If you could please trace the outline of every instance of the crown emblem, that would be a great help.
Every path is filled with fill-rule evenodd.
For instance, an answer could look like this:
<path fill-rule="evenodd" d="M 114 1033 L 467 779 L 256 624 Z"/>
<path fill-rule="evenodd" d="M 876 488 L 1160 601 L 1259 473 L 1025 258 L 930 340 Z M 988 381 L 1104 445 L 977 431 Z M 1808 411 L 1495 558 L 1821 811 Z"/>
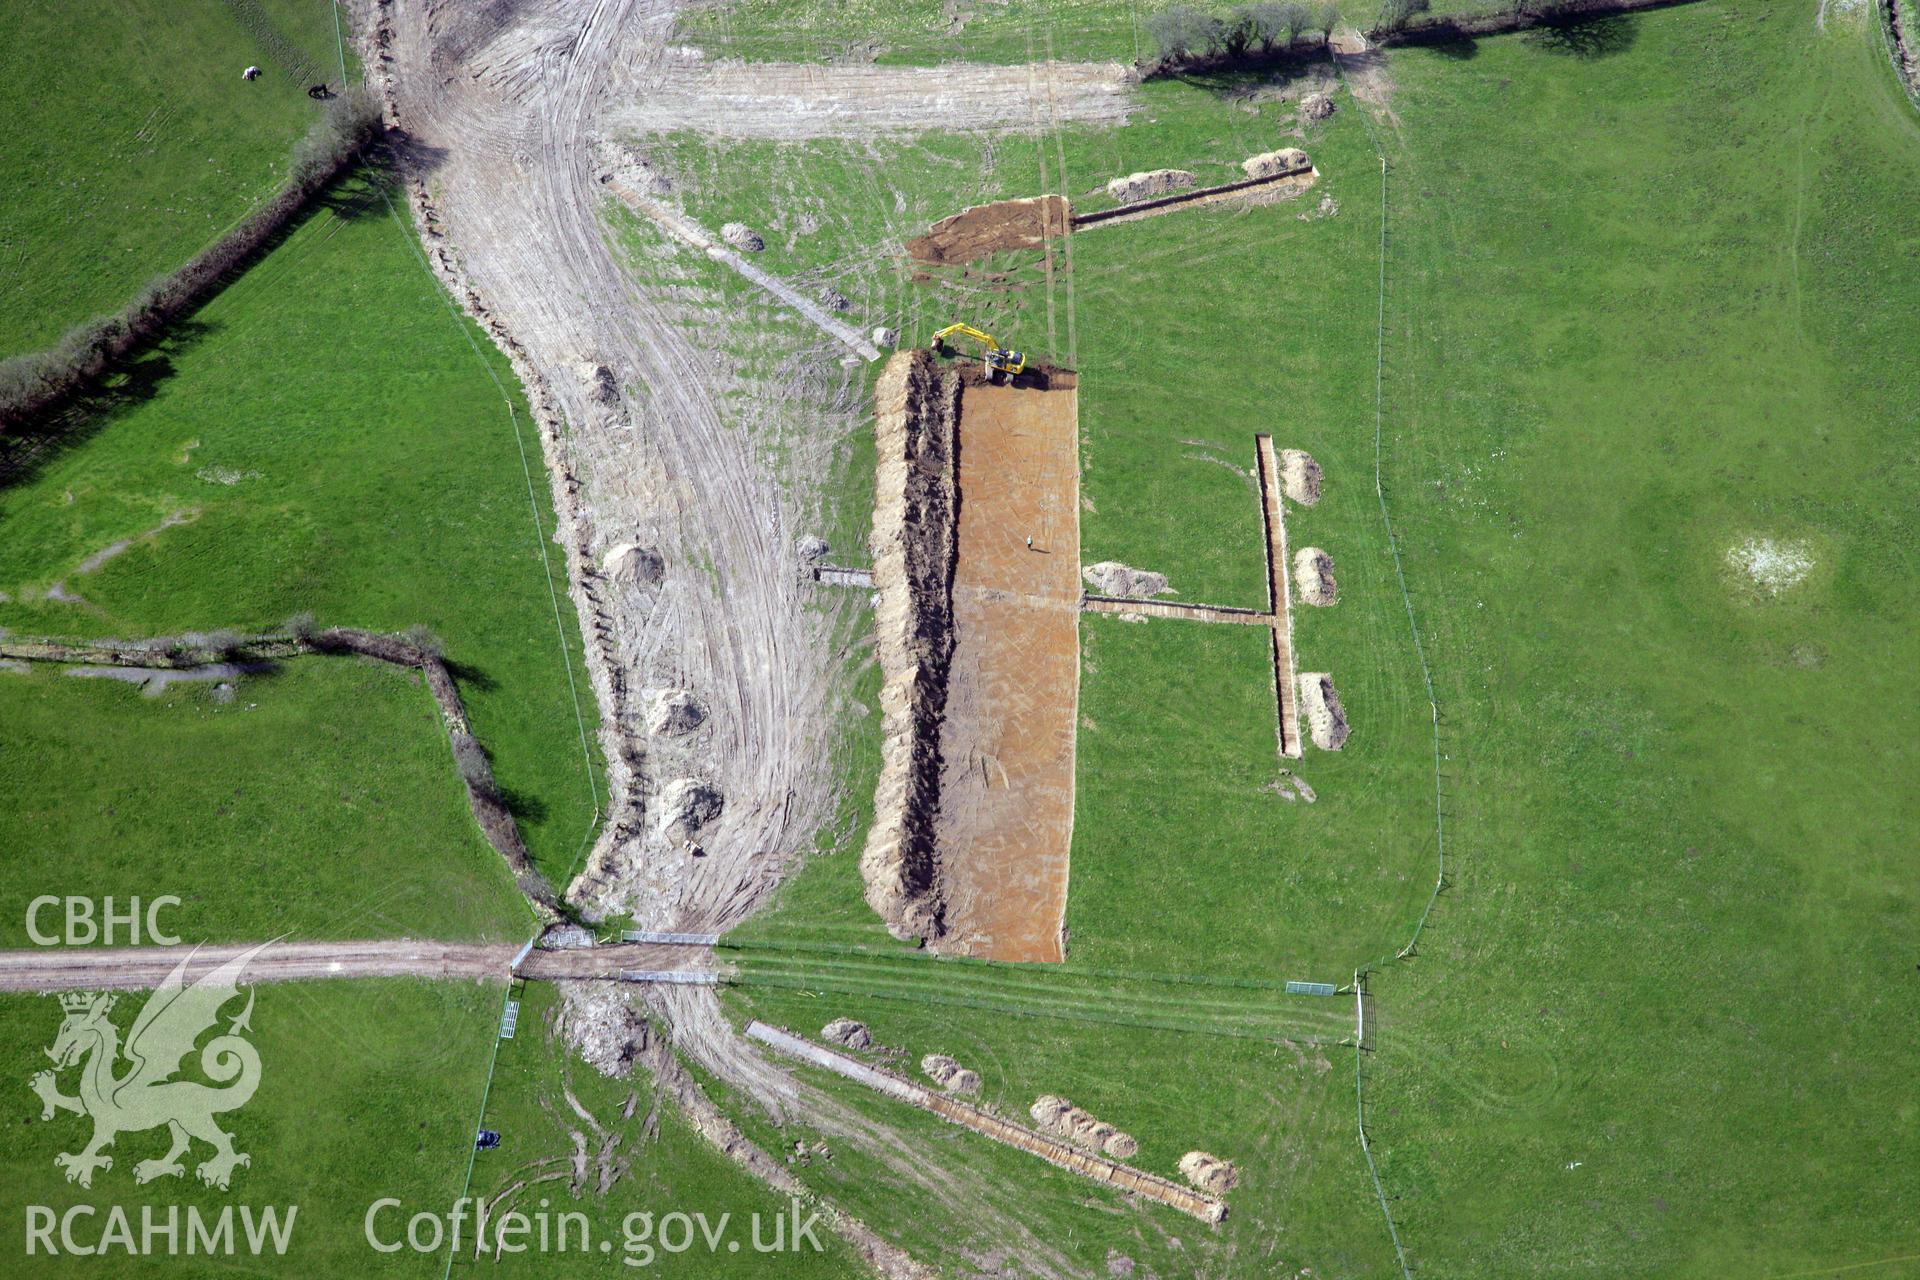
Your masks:
<path fill-rule="evenodd" d="M 70 1013 L 84 1012 L 92 1009 L 97 1002 L 104 998 L 99 993 L 89 992 L 68 992 L 60 994 L 58 998 L 63 1011 Z M 111 996 L 107 996 L 103 999 L 109 1004 L 113 1001 Z"/>

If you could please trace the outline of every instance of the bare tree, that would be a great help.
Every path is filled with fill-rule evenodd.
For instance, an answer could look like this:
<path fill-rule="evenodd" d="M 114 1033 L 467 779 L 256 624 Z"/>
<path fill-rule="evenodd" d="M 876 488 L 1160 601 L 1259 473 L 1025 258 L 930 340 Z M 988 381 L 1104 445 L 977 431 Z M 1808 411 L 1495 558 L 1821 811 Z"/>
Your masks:
<path fill-rule="evenodd" d="M 1377 29 L 1386 32 L 1396 32 L 1404 29 L 1413 17 L 1430 11 L 1430 0 L 1384 0 L 1377 20 Z"/>
<path fill-rule="evenodd" d="M 1332 33 L 1339 21 L 1339 9 L 1336 0 L 1323 0 L 1316 10 L 1314 18 L 1309 25 L 1309 29 L 1320 31 L 1323 42 L 1329 41 Z"/>
<path fill-rule="evenodd" d="M 1195 55 L 1212 53 L 1221 47 L 1225 34 L 1225 23 L 1188 5 L 1175 5 L 1149 17 L 1147 26 L 1158 47 L 1161 59 L 1168 61 L 1180 61 Z"/>
<path fill-rule="evenodd" d="M 1290 44 L 1294 33 L 1304 16 L 1298 4 L 1285 3 L 1280 0 L 1262 0 L 1245 11 L 1247 25 L 1253 39 L 1257 41 L 1262 49 L 1270 51 L 1276 47 Z"/>

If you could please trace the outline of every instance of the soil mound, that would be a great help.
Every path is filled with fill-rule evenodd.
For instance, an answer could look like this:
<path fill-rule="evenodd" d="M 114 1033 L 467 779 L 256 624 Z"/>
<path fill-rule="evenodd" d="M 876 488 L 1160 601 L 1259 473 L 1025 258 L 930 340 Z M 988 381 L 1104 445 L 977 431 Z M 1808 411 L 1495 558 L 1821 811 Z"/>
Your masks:
<path fill-rule="evenodd" d="M 672 843 L 679 844 L 690 840 L 692 835 L 719 816 L 724 804 L 722 793 L 710 784 L 696 779 L 682 778 L 669 783 L 660 795 L 661 831 Z"/>
<path fill-rule="evenodd" d="M 1306 152 L 1297 148 L 1286 148 L 1250 157 L 1242 162 L 1242 169 L 1249 179 L 1269 178 L 1297 172 L 1310 167 L 1310 160 Z"/>
<path fill-rule="evenodd" d="M 1118 562 L 1109 561 L 1087 566 L 1082 569 L 1082 575 L 1098 594 L 1125 599 L 1148 599 L 1170 591 L 1166 575 L 1157 572 L 1135 569 Z"/>
<path fill-rule="evenodd" d="M 1311 546 L 1301 548 L 1294 556 L 1294 574 L 1301 598 L 1305 603 L 1316 606 L 1331 606 L 1337 602 L 1337 588 L 1332 557 L 1323 550 Z"/>
<path fill-rule="evenodd" d="M 927 234 L 908 242 L 905 249 L 915 261 L 935 265 L 971 262 L 996 252 L 1038 248 L 1048 239 L 1066 235 L 1070 228 L 1070 207 L 1065 197 L 1051 194 L 1038 197 L 1010 200 L 970 208 L 932 224 Z"/>
<path fill-rule="evenodd" d="M 646 712 L 646 724 L 650 733 L 671 736 L 684 735 L 699 727 L 707 718 L 707 710 L 688 690 L 668 689 L 655 693 L 649 701 Z"/>
<path fill-rule="evenodd" d="M 874 818 L 859 862 L 867 901 L 897 938 L 939 936 L 944 909 L 936 870 L 934 823 L 940 806 L 940 741 L 954 641 L 952 585 L 957 549 L 957 480 L 954 463 L 960 383 L 944 379 L 930 351 L 897 352 L 887 363 L 876 389 L 876 489 L 872 538 L 876 648 L 881 668 L 882 766 L 876 785 Z"/>
<path fill-rule="evenodd" d="M 857 1050 L 866 1050 L 872 1046 L 871 1034 L 865 1024 L 852 1019 L 837 1018 L 823 1026 L 821 1033 L 822 1039 Z"/>
<path fill-rule="evenodd" d="M 1052 1095 L 1041 1095 L 1030 1108 L 1029 1114 L 1042 1130 L 1080 1146 L 1102 1152 L 1115 1159 L 1127 1159 L 1138 1152 L 1138 1143 L 1133 1137 L 1098 1119 L 1065 1099 Z"/>
<path fill-rule="evenodd" d="M 624 586 L 657 586 L 663 581 L 666 567 L 664 557 L 657 551 L 631 543 L 624 543 L 610 550 L 603 560 L 603 567 L 609 578 Z"/>
<path fill-rule="evenodd" d="M 604 1076 L 623 1079 L 631 1074 L 634 1061 L 647 1050 L 651 1030 L 646 1018 L 629 1004 L 623 984 L 599 982 L 566 982 L 557 984 L 563 1000 L 558 1019 L 559 1029 L 586 1061 Z"/>
<path fill-rule="evenodd" d="M 1282 486 L 1286 496 L 1301 506 L 1311 507 L 1317 504 L 1321 496 L 1323 474 L 1319 464 L 1308 454 L 1301 450 L 1287 449 L 1281 451 L 1281 472 Z"/>
<path fill-rule="evenodd" d="M 980 1079 L 977 1073 L 963 1067 L 952 1057 L 940 1054 L 929 1054 L 922 1058 L 921 1070 L 944 1089 L 952 1093 L 977 1094 L 980 1087 Z"/>
<path fill-rule="evenodd" d="M 1210 1194 L 1218 1196 L 1230 1192 L 1237 1184 L 1237 1170 L 1233 1164 L 1201 1151 L 1190 1151 L 1180 1159 L 1178 1166 L 1183 1176 L 1196 1187 Z"/>
<path fill-rule="evenodd" d="M 1159 169 L 1134 173 L 1108 182 L 1106 190 L 1109 197 L 1123 204 L 1156 197 L 1177 190 L 1194 187 L 1196 180 L 1195 175 L 1188 171 L 1173 169 Z"/>
<path fill-rule="evenodd" d="M 723 225 L 721 232 L 722 237 L 727 243 L 744 252 L 756 253 L 764 250 L 765 244 L 763 237 L 745 224 L 737 222 L 730 222 Z"/>
<path fill-rule="evenodd" d="M 1318 122 L 1331 118 L 1335 114 L 1336 106 L 1330 95 L 1317 93 L 1306 96 L 1301 103 L 1301 114 L 1304 120 Z"/>
<path fill-rule="evenodd" d="M 611 407 L 619 405 L 620 395 L 618 382 L 607 365 L 585 360 L 574 362 L 573 369 L 586 389 L 589 397 L 592 401 L 603 406 Z"/>
<path fill-rule="evenodd" d="M 1331 676 L 1326 673 L 1302 673 L 1299 678 L 1301 703 L 1308 719 L 1310 737 L 1317 748 L 1329 751 L 1340 751 L 1350 735 L 1350 729 Z"/>

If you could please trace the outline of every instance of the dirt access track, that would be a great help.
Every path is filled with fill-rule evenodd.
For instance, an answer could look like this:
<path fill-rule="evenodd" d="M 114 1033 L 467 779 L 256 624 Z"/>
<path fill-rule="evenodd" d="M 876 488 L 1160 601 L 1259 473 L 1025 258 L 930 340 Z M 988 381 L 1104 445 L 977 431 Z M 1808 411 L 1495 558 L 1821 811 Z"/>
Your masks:
<path fill-rule="evenodd" d="M 631 974 L 707 976 L 712 972 L 710 948 L 700 945 L 626 944 L 567 950 L 528 950 L 516 944 L 471 944 L 405 939 L 353 941 L 271 942 L 246 966 L 247 983 L 388 977 L 455 978 L 507 981 L 511 976 L 539 980 L 631 980 Z M 186 947 L 0 949 L 0 991 L 54 992 L 85 989 L 146 989 L 158 986 L 184 959 L 188 982 L 263 944 L 255 943 L 217 943 Z"/>
<path fill-rule="evenodd" d="M 897 354 L 881 382 L 874 546 L 886 745 L 873 826 L 862 864 L 870 901 L 900 936 L 922 936 L 934 951 L 1010 961 L 1061 961 L 1073 813 L 1078 671 L 1079 568 L 1077 394 L 1071 374 L 1024 375 L 1019 385 L 989 385 L 974 372 L 940 367 L 926 351 Z"/>

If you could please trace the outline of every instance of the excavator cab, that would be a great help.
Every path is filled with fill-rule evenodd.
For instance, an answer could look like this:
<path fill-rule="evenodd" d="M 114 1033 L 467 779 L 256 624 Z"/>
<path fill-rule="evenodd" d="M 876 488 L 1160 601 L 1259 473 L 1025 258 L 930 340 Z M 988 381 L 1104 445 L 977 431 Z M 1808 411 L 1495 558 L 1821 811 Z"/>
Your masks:
<path fill-rule="evenodd" d="M 991 380 L 998 381 L 1000 375 L 1011 377 L 1024 371 L 1026 367 L 1026 354 L 1020 351 L 1001 347 L 991 335 L 963 323 L 956 323 L 939 330 L 933 335 L 932 346 L 936 354 L 947 354 L 950 349 L 945 339 L 956 334 L 971 338 L 981 343 L 984 349 L 983 363 Z"/>

